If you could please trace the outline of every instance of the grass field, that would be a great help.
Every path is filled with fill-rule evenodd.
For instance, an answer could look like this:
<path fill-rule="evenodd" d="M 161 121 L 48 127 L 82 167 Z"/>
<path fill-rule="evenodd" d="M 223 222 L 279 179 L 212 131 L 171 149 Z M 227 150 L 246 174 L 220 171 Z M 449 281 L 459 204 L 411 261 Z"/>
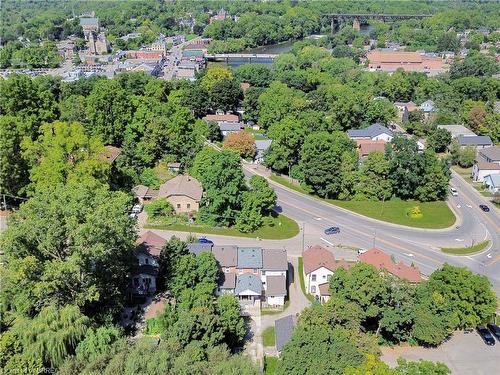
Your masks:
<path fill-rule="evenodd" d="M 315 297 L 312 295 L 306 292 L 305 285 L 303 269 L 303 261 L 302 257 L 299 257 L 298 260 L 298 270 L 300 282 L 301 289 L 306 298 L 312 302 L 316 301 L 315 300 Z"/>
<path fill-rule="evenodd" d="M 479 252 L 485 249 L 490 243 L 490 242 L 491 241 L 487 240 L 479 243 L 473 246 L 458 248 L 441 248 L 441 251 L 448 254 L 461 255 L 467 255 Z"/>
<path fill-rule="evenodd" d="M 266 225 L 251 233 L 242 233 L 233 227 L 223 228 L 218 228 L 202 225 L 174 224 L 169 225 L 158 223 L 149 223 L 145 225 L 145 229 L 158 229 L 187 232 L 212 234 L 219 235 L 254 238 L 269 239 L 288 239 L 296 236 L 299 232 L 299 226 L 295 221 L 283 215 L 279 215 L 272 218 L 271 225 Z"/>
<path fill-rule="evenodd" d="M 275 330 L 274 326 L 268 326 L 262 333 L 262 338 L 264 347 L 265 346 L 274 346 L 275 344 Z"/>
<path fill-rule="evenodd" d="M 267 375 L 274 375 L 276 372 L 276 370 L 278 362 L 278 358 L 274 357 L 270 357 L 266 356 L 264 360 L 264 366 L 265 366 L 264 370 L 264 374 Z"/>
<path fill-rule="evenodd" d="M 427 202 L 405 201 L 395 199 L 383 202 L 377 201 L 343 201 L 328 199 L 323 199 L 310 194 L 300 186 L 296 185 L 281 177 L 272 175 L 271 180 L 283 185 L 298 192 L 310 195 L 315 198 L 363 215 L 369 217 L 383 221 L 406 226 L 419 228 L 440 229 L 450 227 L 456 220 L 455 216 L 446 203 L 442 201 L 434 202 Z M 408 210 L 415 206 L 419 206 L 423 215 L 420 219 L 412 218 L 408 215 Z"/>

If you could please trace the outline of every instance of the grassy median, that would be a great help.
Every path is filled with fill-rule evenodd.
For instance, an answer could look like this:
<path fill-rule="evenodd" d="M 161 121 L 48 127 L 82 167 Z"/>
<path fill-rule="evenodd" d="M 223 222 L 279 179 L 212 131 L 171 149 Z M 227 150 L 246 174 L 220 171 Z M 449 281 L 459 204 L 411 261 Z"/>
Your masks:
<path fill-rule="evenodd" d="M 281 214 L 271 218 L 273 219 L 264 226 L 253 232 L 247 233 L 243 233 L 232 227 L 223 227 L 219 228 L 202 225 L 174 224 L 148 223 L 145 226 L 146 229 L 157 229 L 175 231 L 220 235 L 240 237 L 244 237 L 266 239 L 274 239 L 278 240 L 291 238 L 295 236 L 299 233 L 299 226 L 295 221 Z"/>
<path fill-rule="evenodd" d="M 282 177 L 272 175 L 270 179 L 275 182 L 301 193 L 306 194 L 312 197 L 359 214 L 382 221 L 416 228 L 437 229 L 443 229 L 451 226 L 456 222 L 456 217 L 444 201 L 428 202 L 406 201 L 395 199 L 383 202 L 379 201 L 344 201 L 329 199 L 323 199 L 308 192 L 300 186 L 293 183 Z M 419 207 L 422 214 L 421 218 L 412 218 L 407 212 L 415 206 Z"/>
<path fill-rule="evenodd" d="M 476 253 L 481 251 L 488 247 L 491 241 L 487 240 L 485 241 L 480 242 L 473 246 L 457 248 L 441 248 L 441 251 L 448 254 L 461 255 L 467 255 Z"/>

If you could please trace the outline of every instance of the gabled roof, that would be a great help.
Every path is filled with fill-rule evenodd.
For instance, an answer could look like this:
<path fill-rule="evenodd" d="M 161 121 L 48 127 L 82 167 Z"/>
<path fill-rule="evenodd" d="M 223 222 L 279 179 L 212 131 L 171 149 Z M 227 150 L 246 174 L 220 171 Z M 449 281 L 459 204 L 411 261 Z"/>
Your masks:
<path fill-rule="evenodd" d="M 241 130 L 242 126 L 242 124 L 238 122 L 221 122 L 219 125 L 220 132 L 221 131 L 237 131 Z"/>
<path fill-rule="evenodd" d="M 239 118 L 238 115 L 230 114 L 210 114 L 203 117 L 203 120 L 207 121 L 224 122 L 239 122 Z"/>
<path fill-rule="evenodd" d="M 114 162 L 121 153 L 121 149 L 120 148 L 109 145 L 105 146 L 105 151 L 103 155 L 104 159 L 111 164 L 112 163 Z"/>
<path fill-rule="evenodd" d="M 490 160 L 492 162 L 500 161 L 500 146 L 492 146 L 494 147 L 490 147 L 479 150 L 478 152 L 486 161 Z"/>
<path fill-rule="evenodd" d="M 356 141 L 358 148 L 360 156 L 364 156 L 367 155 L 372 152 L 377 151 L 384 152 L 385 150 L 385 146 L 386 142 L 383 140 L 378 140 L 376 141 L 364 139 L 358 139 Z"/>
<path fill-rule="evenodd" d="M 364 263 L 370 264 L 380 270 L 385 270 L 393 275 L 406 280 L 412 283 L 417 283 L 421 281 L 420 270 L 416 267 L 406 265 L 402 262 L 395 264 L 389 255 L 381 250 L 376 248 L 372 248 L 367 251 L 359 256 L 360 261 Z"/>
<path fill-rule="evenodd" d="M 491 183 L 493 187 L 498 188 L 500 187 L 500 174 L 492 174 L 485 176 L 485 179 L 488 178 L 491 180 Z"/>
<path fill-rule="evenodd" d="M 286 277 L 284 276 L 267 276 L 266 279 L 266 285 L 267 287 L 266 292 L 266 296 L 284 296 L 287 294 L 286 285 Z"/>
<path fill-rule="evenodd" d="M 221 275 L 219 281 L 219 288 L 224 289 L 235 289 L 236 283 L 236 274 L 234 273 L 221 273 Z"/>
<path fill-rule="evenodd" d="M 349 268 L 349 264 L 343 260 L 337 262 L 334 257 L 332 253 L 326 249 L 318 245 L 316 245 L 304 251 L 303 256 L 303 265 L 304 271 L 306 275 L 322 267 L 324 267 L 329 270 L 333 272 L 341 267 L 345 268 Z"/>
<path fill-rule="evenodd" d="M 320 284 L 319 287 L 320 295 L 323 296 L 330 296 L 330 291 L 329 286 L 330 286 L 329 282 L 325 282 L 327 283 Z"/>
<path fill-rule="evenodd" d="M 179 175 L 161 185 L 158 193 L 158 197 L 167 198 L 171 196 L 187 196 L 197 201 L 200 201 L 202 196 L 203 191 L 201 183 L 195 178 L 188 175 Z"/>
<path fill-rule="evenodd" d="M 208 243 L 187 243 L 187 248 L 189 252 L 195 255 L 199 255 L 202 252 L 210 252 L 212 248 L 212 244 Z"/>
<path fill-rule="evenodd" d="M 267 150 L 270 146 L 272 142 L 272 140 L 270 139 L 265 139 L 263 140 L 255 140 L 254 142 L 257 150 L 261 150 L 263 151 Z"/>
<path fill-rule="evenodd" d="M 238 275 L 236 281 L 235 291 L 235 295 L 242 295 L 242 293 L 248 290 L 258 295 L 261 295 L 263 288 L 260 278 L 253 274 L 249 273 L 243 273 L 245 274 Z"/>
<path fill-rule="evenodd" d="M 262 270 L 283 271 L 288 271 L 287 251 L 283 249 L 263 249 L 262 252 Z"/>
<path fill-rule="evenodd" d="M 83 17 L 81 18 L 80 19 L 80 25 L 83 26 L 98 26 L 99 20 L 98 22 L 98 18 L 90 17 Z"/>
<path fill-rule="evenodd" d="M 457 139 L 460 145 L 491 145 L 493 144 L 490 137 L 488 136 L 473 136 L 459 135 Z"/>
<path fill-rule="evenodd" d="M 288 315 L 275 321 L 275 329 L 276 347 L 277 351 L 281 351 L 283 347 L 290 339 L 293 333 L 293 330 L 295 326 L 295 319 L 293 315 Z"/>
<path fill-rule="evenodd" d="M 163 247 L 166 242 L 166 239 L 150 231 L 146 231 L 136 242 L 137 247 L 136 248 L 138 252 L 143 252 L 149 254 L 153 256 L 159 256 Z"/>
<path fill-rule="evenodd" d="M 364 129 L 350 129 L 347 131 L 348 135 L 352 138 L 364 137 L 368 138 L 372 138 L 377 136 L 381 134 L 387 134 L 391 136 L 392 137 L 393 136 L 393 132 L 384 126 L 378 123 L 375 123 Z"/>
<path fill-rule="evenodd" d="M 500 164 L 495 163 L 491 163 L 482 161 L 479 161 L 477 164 L 477 168 L 480 170 L 500 170 Z"/>
<path fill-rule="evenodd" d="M 255 268 L 259 269 L 262 268 L 263 264 L 262 249 L 258 247 L 238 247 L 237 254 L 237 268 L 244 268 L 251 269 Z"/>
<path fill-rule="evenodd" d="M 214 256 L 219 263 L 221 267 L 237 267 L 237 246 L 213 246 L 212 251 Z"/>
<path fill-rule="evenodd" d="M 432 100 L 428 100 L 424 102 L 420 105 L 420 107 L 423 111 L 424 107 L 430 107 L 430 111 L 434 111 L 435 107 L 434 109 L 435 105 L 434 102 Z"/>

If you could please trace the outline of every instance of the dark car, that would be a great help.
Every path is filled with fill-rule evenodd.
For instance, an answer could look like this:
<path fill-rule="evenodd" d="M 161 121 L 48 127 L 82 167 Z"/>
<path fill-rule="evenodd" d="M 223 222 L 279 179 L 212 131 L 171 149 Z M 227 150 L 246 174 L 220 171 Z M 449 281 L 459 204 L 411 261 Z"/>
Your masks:
<path fill-rule="evenodd" d="M 477 331 L 485 343 L 490 346 L 495 345 L 495 340 L 493 336 L 487 328 L 483 326 L 478 326 L 477 329 Z"/>
<path fill-rule="evenodd" d="M 335 234 L 341 233 L 340 232 L 340 228 L 338 227 L 331 227 L 326 229 L 325 229 L 324 233 L 328 235 Z"/>
<path fill-rule="evenodd" d="M 482 209 L 480 210 L 483 210 L 485 212 L 489 212 L 490 210 L 488 206 L 482 204 L 478 206 Z"/>
<path fill-rule="evenodd" d="M 491 332 L 497 339 L 499 342 L 500 340 L 500 327 L 497 325 L 492 323 L 488 323 L 490 324 L 487 324 L 487 327 Z"/>
<path fill-rule="evenodd" d="M 202 244 L 212 244 L 213 246 L 214 242 L 204 237 L 198 239 L 198 242 Z"/>

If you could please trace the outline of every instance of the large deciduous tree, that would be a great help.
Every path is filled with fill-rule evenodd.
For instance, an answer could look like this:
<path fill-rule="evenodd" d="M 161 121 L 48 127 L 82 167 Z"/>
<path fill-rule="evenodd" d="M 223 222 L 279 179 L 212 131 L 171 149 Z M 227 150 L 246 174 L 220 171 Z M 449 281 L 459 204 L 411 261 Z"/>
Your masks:
<path fill-rule="evenodd" d="M 239 132 L 228 134 L 225 138 L 223 144 L 225 148 L 236 151 L 244 158 L 253 158 L 256 153 L 256 148 L 253 135 L 241 129 Z"/>

